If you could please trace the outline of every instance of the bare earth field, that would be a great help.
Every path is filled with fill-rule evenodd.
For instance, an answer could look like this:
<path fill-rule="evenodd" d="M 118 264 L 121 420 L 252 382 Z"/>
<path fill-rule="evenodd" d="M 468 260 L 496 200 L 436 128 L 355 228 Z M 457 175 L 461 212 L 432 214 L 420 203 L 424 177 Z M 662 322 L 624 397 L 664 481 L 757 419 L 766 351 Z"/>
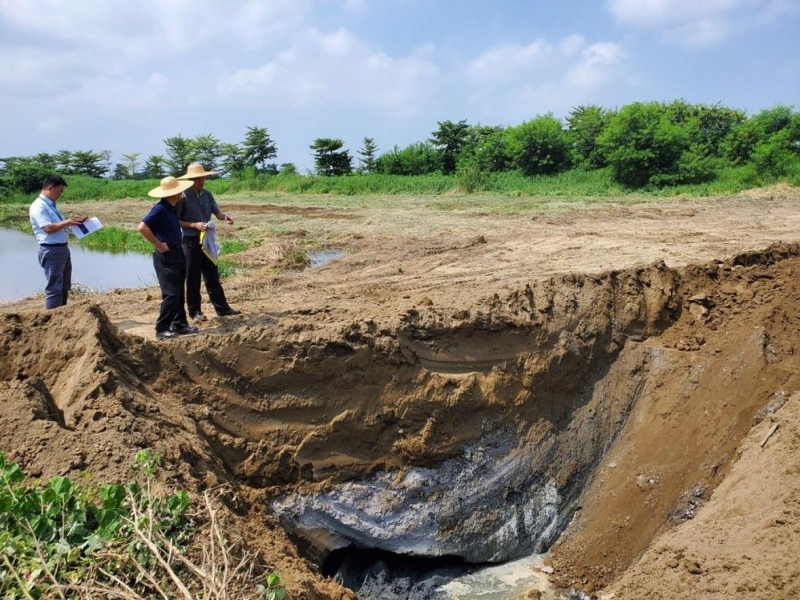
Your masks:
<path fill-rule="evenodd" d="M 240 317 L 211 318 L 198 335 L 165 342 L 153 340 L 160 293 L 156 289 L 74 294 L 69 306 L 46 314 L 40 297 L 0 306 L 0 448 L 34 477 L 91 472 L 94 482 L 126 478 L 135 450 L 153 447 L 165 458 L 164 480 L 195 492 L 225 483 L 231 487 L 230 515 L 243 536 L 285 580 L 292 598 L 352 598 L 355 594 L 320 574 L 311 557 L 334 548 L 324 535 L 308 534 L 302 555 L 275 515 L 273 501 L 291 493 L 315 495 L 387 470 L 401 474 L 455 457 L 490 433 L 511 431 L 542 477 L 559 489 L 558 530 L 564 530 L 549 556 L 554 587 L 606 598 L 800 598 L 800 209 L 800 189 L 779 186 L 728 198 L 569 202 L 516 199 L 439 198 L 217 197 L 222 209 L 236 218 L 235 226 L 219 226 L 222 238 L 260 241 L 241 255 L 242 270 L 224 283 L 230 303 L 244 312 Z M 66 214 L 90 213 L 105 222 L 133 229 L 151 204 L 145 199 L 63 206 Z M 286 269 L 287 258 L 295 248 L 342 250 L 342 258 L 313 269 Z M 509 498 L 521 490 L 508 488 L 498 497 Z"/>

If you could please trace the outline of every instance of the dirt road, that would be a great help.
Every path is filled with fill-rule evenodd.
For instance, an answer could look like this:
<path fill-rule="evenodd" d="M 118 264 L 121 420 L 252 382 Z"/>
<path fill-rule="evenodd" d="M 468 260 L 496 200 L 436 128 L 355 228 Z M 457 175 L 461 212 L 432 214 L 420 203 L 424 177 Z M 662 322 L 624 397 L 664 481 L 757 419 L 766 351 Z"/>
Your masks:
<path fill-rule="evenodd" d="M 702 420 L 713 405 L 719 412 L 695 435 L 715 441 L 671 471 L 649 449 L 652 470 L 643 472 L 634 451 L 658 420 L 647 412 L 625 428 L 586 490 L 578 515 L 554 554 L 555 582 L 596 592 L 630 567 L 615 598 L 683 596 L 709 568 L 699 540 L 725 526 L 719 511 L 702 519 L 705 533 L 654 543 L 658 535 L 681 535 L 667 516 L 685 490 L 688 469 L 715 468 L 704 476 L 703 505 L 733 467 L 739 448 L 752 448 L 752 417 L 780 390 L 789 398 L 798 388 L 796 359 L 790 349 L 798 328 L 791 315 L 800 293 L 792 283 L 800 269 L 791 249 L 800 238 L 800 189 L 777 187 L 728 198 L 566 202 L 519 199 L 266 197 L 219 196 L 218 203 L 237 223 L 220 227 L 221 238 L 259 241 L 240 255 L 241 271 L 224 282 L 228 299 L 244 315 L 208 321 L 198 336 L 155 345 L 153 328 L 158 308 L 158 289 L 77 294 L 74 305 L 50 315 L 39 312 L 41 297 L 1 306 L 3 366 L 0 370 L 1 436 L 12 459 L 41 476 L 85 470 L 111 478 L 124 476 L 131 447 L 153 445 L 166 457 L 174 483 L 197 489 L 227 481 L 241 487 L 243 526 L 298 596 L 344 598 L 350 593 L 319 577 L 299 556 L 266 508 L 270 499 L 290 488 L 313 489 L 385 468 L 432 463 L 457 452 L 498 410 L 512 419 L 536 424 L 533 416 L 514 416 L 514 408 L 533 401 L 508 382 L 516 375 L 537 379 L 546 367 L 531 367 L 532 357 L 513 345 L 482 347 L 476 334 L 468 353 L 444 332 L 526 326 L 515 307 L 528 289 L 539 307 L 542 290 L 555 290 L 537 325 L 557 344 L 559 328 L 580 330 L 570 310 L 551 301 L 572 289 L 580 319 L 591 320 L 604 296 L 579 292 L 587 281 L 614 282 L 623 270 L 645 288 L 650 280 L 636 269 L 668 270 L 678 282 L 658 301 L 670 306 L 670 321 L 644 319 L 642 332 L 613 330 L 631 301 L 647 313 L 650 292 L 629 290 L 614 311 L 595 318 L 608 329 L 610 365 L 626 338 L 686 351 L 661 372 L 668 390 L 652 389 L 651 402 L 686 394 L 684 369 L 711 347 L 719 351 L 717 369 L 728 369 L 736 360 L 769 365 L 707 384 L 708 405 L 686 413 L 686 420 Z M 789 487 L 786 502 L 773 505 L 795 532 L 780 538 L 776 552 L 762 551 L 757 568 L 722 558 L 703 589 L 709 598 L 723 597 L 742 585 L 755 598 L 798 589 L 798 571 L 781 573 L 780 588 L 764 565 L 799 548 L 797 490 Z M 146 199 L 88 205 L 103 222 L 133 229 L 150 204 Z M 750 251 L 760 252 L 773 244 L 788 245 L 785 261 L 776 250 L 746 266 L 746 292 L 735 291 L 745 275 L 729 266 L 709 283 L 704 266 Z M 466 389 L 465 376 L 481 381 L 485 402 L 453 400 L 463 428 L 444 424 L 450 409 L 440 406 L 442 395 Z M 772 349 L 781 360 L 765 361 L 760 341 L 751 355 L 735 355 L 730 346 L 750 340 L 757 325 L 783 341 Z M 343 257 L 317 268 L 286 270 L 298 250 L 343 250 Z M 744 386 L 744 378 L 762 378 L 735 410 L 727 408 L 731 385 Z M 625 514 L 625 498 L 613 499 L 623 487 L 628 495 L 649 489 L 646 506 Z M 462 373 L 467 362 L 451 360 L 447 371 L 437 367 L 459 353 L 487 367 L 475 376 Z M 725 310 L 723 284 L 732 286 L 739 302 Z M 783 431 L 798 425 L 796 411 L 786 411 Z M 737 549 L 764 532 L 741 533 Z M 670 569 L 671 580 L 655 580 L 662 567 Z M 797 465 L 798 455 L 793 447 L 781 450 Z M 724 419 L 734 419 L 736 427 L 717 428 Z M 766 468 L 750 457 L 753 470 Z"/>

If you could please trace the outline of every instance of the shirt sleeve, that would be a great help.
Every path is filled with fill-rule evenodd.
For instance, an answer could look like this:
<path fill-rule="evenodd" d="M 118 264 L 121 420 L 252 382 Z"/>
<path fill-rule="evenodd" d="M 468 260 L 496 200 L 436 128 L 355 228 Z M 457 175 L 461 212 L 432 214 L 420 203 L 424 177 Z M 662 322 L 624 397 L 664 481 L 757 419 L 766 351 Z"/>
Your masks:
<path fill-rule="evenodd" d="M 207 192 L 209 195 L 211 210 L 212 214 L 216 216 L 218 216 L 221 212 L 219 208 L 213 195 L 209 192 Z"/>
<path fill-rule="evenodd" d="M 32 222 L 34 222 L 40 227 L 56 223 L 53 220 L 54 215 L 41 200 L 37 199 L 31 205 L 29 211 L 29 216 Z"/>
<path fill-rule="evenodd" d="M 188 220 L 184 218 L 187 204 L 185 195 L 182 195 L 180 200 L 176 206 L 176 210 L 179 221 L 185 221 Z"/>
<path fill-rule="evenodd" d="M 141 221 L 146 224 L 151 230 L 157 225 L 160 219 L 160 204 L 155 204 L 151 209 L 147 215 Z"/>

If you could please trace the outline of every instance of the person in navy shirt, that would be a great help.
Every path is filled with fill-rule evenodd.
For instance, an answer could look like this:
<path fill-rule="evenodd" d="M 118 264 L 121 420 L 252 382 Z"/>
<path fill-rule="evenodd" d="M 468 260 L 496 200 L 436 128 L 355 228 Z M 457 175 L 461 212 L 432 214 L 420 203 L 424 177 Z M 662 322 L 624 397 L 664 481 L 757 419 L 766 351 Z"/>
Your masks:
<path fill-rule="evenodd" d="M 182 237 L 176 206 L 181 200 L 182 194 L 192 183 L 181 181 L 169 176 L 162 179 L 158 187 L 148 192 L 149 196 L 161 199 L 140 222 L 138 229 L 142 236 L 154 246 L 153 260 L 154 266 L 162 294 L 162 299 L 159 316 L 156 323 L 156 339 L 168 339 L 181 335 L 197 333 L 198 329 L 188 325 L 186 313 L 184 306 L 185 296 L 186 262 L 181 243 Z"/>
<path fill-rule="evenodd" d="M 68 244 L 68 228 L 82 223 L 88 219 L 84 216 L 65 218 L 56 206 L 67 185 L 66 181 L 59 175 L 50 175 L 44 179 L 40 195 L 29 207 L 29 216 L 33 231 L 39 245 L 38 260 L 44 271 L 47 282 L 45 289 L 45 309 L 53 309 L 67 304 L 68 295 L 71 288 L 72 262 Z"/>

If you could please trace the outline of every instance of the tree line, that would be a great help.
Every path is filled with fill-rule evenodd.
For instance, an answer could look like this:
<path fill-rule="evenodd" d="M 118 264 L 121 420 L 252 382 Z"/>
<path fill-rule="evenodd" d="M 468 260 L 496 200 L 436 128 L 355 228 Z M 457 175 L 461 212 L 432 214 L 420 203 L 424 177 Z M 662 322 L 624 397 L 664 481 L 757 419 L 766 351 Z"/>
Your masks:
<path fill-rule="evenodd" d="M 593 105 L 582 105 L 571 110 L 563 122 L 548 113 L 514 126 L 487 126 L 459 121 L 441 121 L 428 139 L 379 154 L 374 138 L 364 137 L 355 160 L 340 138 L 316 138 L 311 145 L 315 176 L 333 176 L 381 174 L 406 176 L 434 174 L 476 176 L 486 173 L 516 171 L 526 176 L 549 175 L 573 169 L 609 169 L 616 182 L 631 188 L 656 187 L 710 181 L 725 167 L 748 165 L 758 177 L 776 179 L 797 168 L 800 161 L 800 112 L 781 104 L 748 117 L 744 111 L 719 105 L 692 104 L 680 99 L 669 102 L 636 102 L 615 110 Z M 144 157 L 139 153 L 121 154 L 121 162 L 112 163 L 111 152 L 71 151 L 0 159 L 0 194 L 3 189 L 30 192 L 37 190 L 43 174 L 52 172 L 118 179 L 156 178 L 183 173 L 191 162 L 201 162 L 205 168 L 233 177 L 256 175 L 299 175 L 293 163 L 276 164 L 277 146 L 266 127 L 249 127 L 241 143 L 223 143 L 211 133 L 190 138 L 178 135 L 164 139 L 165 154 Z"/>

